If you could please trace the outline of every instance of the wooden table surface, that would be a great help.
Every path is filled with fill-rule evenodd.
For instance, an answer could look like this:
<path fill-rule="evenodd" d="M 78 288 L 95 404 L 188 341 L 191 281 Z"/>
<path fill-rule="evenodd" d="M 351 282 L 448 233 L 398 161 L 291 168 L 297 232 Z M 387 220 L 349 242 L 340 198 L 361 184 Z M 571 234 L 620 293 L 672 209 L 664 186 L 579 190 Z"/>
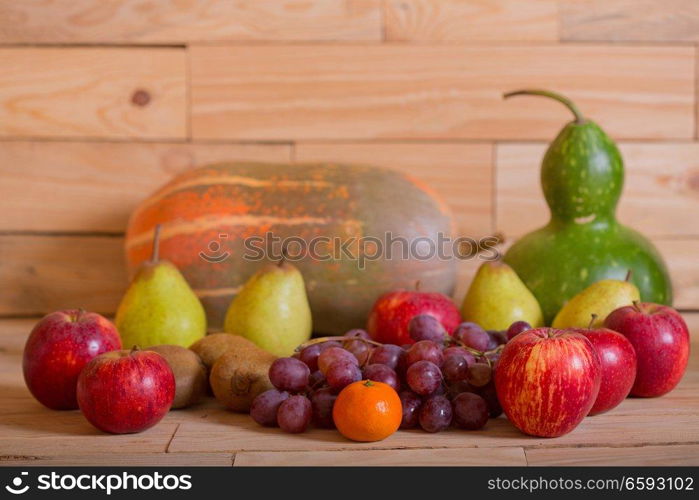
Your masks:
<path fill-rule="evenodd" d="M 4 465 L 218 465 L 225 466 L 266 465 L 699 465 L 699 346 L 694 338 L 688 371 L 679 386 L 669 396 L 653 399 L 628 399 L 610 413 L 588 418 L 570 434 L 552 440 L 521 435 L 504 417 L 490 420 L 485 429 L 474 432 L 452 430 L 430 435 L 420 430 L 401 431 L 378 443 L 356 443 L 346 440 L 336 431 L 314 429 L 298 436 L 258 426 L 249 417 L 224 410 L 212 399 L 194 408 L 170 412 L 161 423 L 144 433 L 116 436 L 102 433 L 91 426 L 78 411 L 58 412 L 45 409 L 31 397 L 23 382 L 21 371 L 21 355 L 25 340 L 36 319 L 0 319 L 0 463 Z M 699 313 L 684 314 L 693 332 L 699 332 Z"/>

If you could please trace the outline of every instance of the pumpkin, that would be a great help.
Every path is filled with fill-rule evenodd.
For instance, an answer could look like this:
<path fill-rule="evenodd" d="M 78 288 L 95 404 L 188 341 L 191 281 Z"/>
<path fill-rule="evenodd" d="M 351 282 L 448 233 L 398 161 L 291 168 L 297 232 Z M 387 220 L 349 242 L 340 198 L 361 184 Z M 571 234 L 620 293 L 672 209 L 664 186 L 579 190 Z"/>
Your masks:
<path fill-rule="evenodd" d="M 304 275 L 316 333 L 339 334 L 351 328 L 363 326 L 373 303 L 384 292 L 400 288 L 412 288 L 418 280 L 422 289 L 449 294 L 454 290 L 455 262 L 452 258 L 424 257 L 429 243 L 418 243 L 415 238 L 428 238 L 436 243 L 439 233 L 452 237 L 453 220 L 448 209 L 430 189 L 414 178 L 389 170 L 365 166 L 329 164 L 304 164 L 284 165 L 246 162 L 213 165 L 182 173 L 138 205 L 130 218 L 126 240 L 127 263 L 131 274 L 149 255 L 154 226 L 161 223 L 160 254 L 179 268 L 204 304 L 210 328 L 220 328 L 231 300 L 247 279 L 262 266 L 279 256 L 285 240 L 287 257 Z M 401 243 L 393 243 L 391 256 L 381 247 L 387 235 L 416 244 L 422 258 L 416 258 L 414 253 L 403 259 Z M 308 254 L 315 237 L 315 256 Z M 266 247 L 276 251 L 276 255 L 263 251 Z"/>

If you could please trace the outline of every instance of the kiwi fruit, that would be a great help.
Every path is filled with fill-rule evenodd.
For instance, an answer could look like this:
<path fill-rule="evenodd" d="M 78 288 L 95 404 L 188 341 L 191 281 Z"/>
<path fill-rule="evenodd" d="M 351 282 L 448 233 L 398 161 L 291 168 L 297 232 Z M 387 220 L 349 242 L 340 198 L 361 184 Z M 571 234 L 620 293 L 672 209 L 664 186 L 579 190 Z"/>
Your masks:
<path fill-rule="evenodd" d="M 207 388 L 207 372 L 205 366 L 197 354 L 189 349 L 176 345 L 157 345 L 147 349 L 156 352 L 165 358 L 172 370 L 175 377 L 175 397 L 172 406 L 173 409 L 182 408 L 196 404 L 206 394 Z"/>
<path fill-rule="evenodd" d="M 273 388 L 268 376 L 269 367 L 277 357 L 257 347 L 254 343 L 243 337 L 231 334 L 223 334 L 232 338 L 227 341 L 228 350 L 217 359 L 212 366 L 209 378 L 210 385 L 214 395 L 219 402 L 228 408 L 238 412 L 248 412 L 255 397 L 266 390 Z"/>
<path fill-rule="evenodd" d="M 227 333 L 215 333 L 207 335 L 191 345 L 190 349 L 200 357 L 209 372 L 216 360 L 230 349 L 237 348 L 240 344 L 238 339 L 242 337 Z"/>

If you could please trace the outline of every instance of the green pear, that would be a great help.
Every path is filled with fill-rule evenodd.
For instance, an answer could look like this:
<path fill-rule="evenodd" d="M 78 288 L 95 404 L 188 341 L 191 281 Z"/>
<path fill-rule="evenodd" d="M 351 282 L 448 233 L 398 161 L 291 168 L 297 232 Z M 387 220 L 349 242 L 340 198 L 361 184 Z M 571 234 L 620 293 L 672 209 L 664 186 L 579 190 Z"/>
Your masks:
<path fill-rule="evenodd" d="M 626 280 L 606 279 L 593 283 L 573 297 L 563 306 L 554 319 L 552 327 L 561 329 L 568 328 L 595 328 L 602 327 L 604 321 L 609 314 L 617 308 L 629 305 L 636 301 L 640 301 L 640 293 L 638 288 L 632 283 L 628 281 L 630 277 L 630 272 Z M 591 323 L 591 315 L 595 315 Z"/>
<path fill-rule="evenodd" d="M 245 337 L 261 348 L 278 356 L 290 356 L 296 347 L 310 338 L 312 330 L 311 312 L 302 275 L 296 267 L 283 259 L 277 264 L 268 264 L 251 277 L 232 301 L 227 311 L 224 326 L 224 331 Z"/>
<path fill-rule="evenodd" d="M 490 261 L 482 264 L 476 274 L 462 303 L 461 312 L 464 320 L 477 323 L 486 330 L 505 330 L 513 323 L 517 321 L 525 321 L 534 327 L 543 326 L 543 320 L 542 311 L 537 300 L 510 266 L 500 261 Z"/>
<path fill-rule="evenodd" d="M 135 345 L 145 348 L 156 345 L 169 344 L 187 347 L 204 336 L 207 328 L 206 315 L 202 304 L 176 266 L 166 260 L 160 260 L 158 256 L 160 224 L 155 229 L 151 260 L 142 263 L 120 303 L 116 314 L 115 323 L 120 333 L 123 345 L 130 347 Z"/>

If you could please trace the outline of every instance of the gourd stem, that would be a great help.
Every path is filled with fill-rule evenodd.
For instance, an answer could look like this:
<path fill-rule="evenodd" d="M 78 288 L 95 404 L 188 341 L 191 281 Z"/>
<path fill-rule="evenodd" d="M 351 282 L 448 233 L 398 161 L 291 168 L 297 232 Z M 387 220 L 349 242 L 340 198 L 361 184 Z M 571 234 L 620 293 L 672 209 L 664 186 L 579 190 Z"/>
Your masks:
<path fill-rule="evenodd" d="M 525 95 L 541 96 L 553 99 L 565 105 L 574 115 L 576 124 L 581 124 L 585 122 L 585 118 L 574 103 L 566 97 L 560 94 L 554 92 L 537 89 L 524 89 L 510 92 L 503 94 L 503 98 L 507 99 L 514 96 Z"/>

